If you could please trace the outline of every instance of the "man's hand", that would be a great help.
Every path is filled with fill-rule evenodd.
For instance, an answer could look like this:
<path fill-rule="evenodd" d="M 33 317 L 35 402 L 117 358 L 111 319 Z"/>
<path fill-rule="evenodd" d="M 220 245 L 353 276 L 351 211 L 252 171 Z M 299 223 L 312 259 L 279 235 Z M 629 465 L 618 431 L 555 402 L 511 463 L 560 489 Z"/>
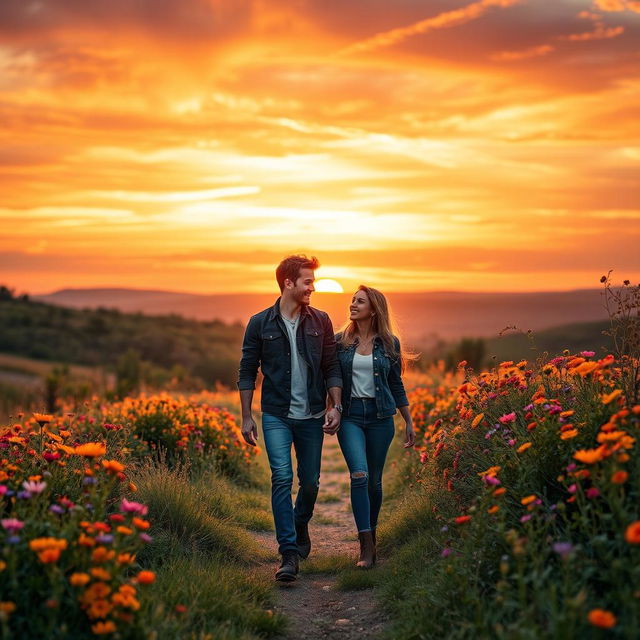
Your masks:
<path fill-rule="evenodd" d="M 340 426 L 341 416 L 340 412 L 336 408 L 331 408 L 326 412 L 325 416 L 325 420 L 323 426 L 323 430 L 326 434 L 330 435 L 334 435 L 338 430 Z"/>
<path fill-rule="evenodd" d="M 257 426 L 252 416 L 248 416 L 250 417 L 243 418 L 242 421 L 241 433 L 246 443 L 252 446 L 256 446 L 258 438 L 258 433 Z"/>

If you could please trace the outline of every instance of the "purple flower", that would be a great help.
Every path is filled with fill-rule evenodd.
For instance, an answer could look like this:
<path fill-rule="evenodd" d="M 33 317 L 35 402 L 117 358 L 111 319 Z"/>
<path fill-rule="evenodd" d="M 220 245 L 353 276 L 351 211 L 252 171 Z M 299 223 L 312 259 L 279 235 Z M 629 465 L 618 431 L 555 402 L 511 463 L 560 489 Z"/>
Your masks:
<path fill-rule="evenodd" d="M 0 520 L 0 523 L 4 529 L 11 533 L 15 533 L 21 530 L 24 526 L 24 522 L 21 521 L 15 518 L 9 518 L 7 519 Z"/>
<path fill-rule="evenodd" d="M 553 551 L 560 555 L 563 559 L 567 557 L 573 550 L 573 545 L 569 542 L 557 542 L 552 545 Z"/>
<path fill-rule="evenodd" d="M 29 491 L 26 491 L 22 490 L 24 491 L 20 491 L 16 494 L 17 498 L 27 500 L 25 499 L 29 499 L 33 496 L 32 495 Z"/>
<path fill-rule="evenodd" d="M 449 556 L 452 552 L 453 551 L 449 548 L 446 547 L 442 549 L 441 555 L 444 559 L 445 558 Z"/>
<path fill-rule="evenodd" d="M 92 485 L 96 484 L 97 481 L 96 478 L 89 476 L 85 476 L 83 479 L 83 485 Z"/>
<path fill-rule="evenodd" d="M 443 525 L 440 530 L 442 532 L 447 532 L 449 529 L 448 525 Z"/>
<path fill-rule="evenodd" d="M 95 539 L 98 543 L 103 544 L 110 544 L 114 541 L 114 536 L 110 534 L 100 533 L 102 534 L 97 535 Z"/>
<path fill-rule="evenodd" d="M 12 535 L 7 537 L 6 542 L 13 545 L 18 544 L 20 541 L 20 537 L 16 535 Z"/>
<path fill-rule="evenodd" d="M 49 511 L 58 515 L 60 515 L 64 513 L 64 508 L 59 505 L 55 504 L 54 504 L 49 507 Z"/>

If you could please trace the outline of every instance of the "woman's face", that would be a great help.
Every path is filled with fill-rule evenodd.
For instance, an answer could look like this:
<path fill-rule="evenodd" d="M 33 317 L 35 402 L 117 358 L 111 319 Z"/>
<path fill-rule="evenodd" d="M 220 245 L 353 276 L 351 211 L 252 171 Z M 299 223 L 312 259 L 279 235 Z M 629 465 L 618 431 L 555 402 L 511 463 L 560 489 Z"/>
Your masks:
<path fill-rule="evenodd" d="M 350 306 L 350 320 L 354 321 L 359 320 L 366 320 L 372 316 L 372 307 L 368 296 L 366 292 L 362 290 L 358 290 L 353 297 Z"/>

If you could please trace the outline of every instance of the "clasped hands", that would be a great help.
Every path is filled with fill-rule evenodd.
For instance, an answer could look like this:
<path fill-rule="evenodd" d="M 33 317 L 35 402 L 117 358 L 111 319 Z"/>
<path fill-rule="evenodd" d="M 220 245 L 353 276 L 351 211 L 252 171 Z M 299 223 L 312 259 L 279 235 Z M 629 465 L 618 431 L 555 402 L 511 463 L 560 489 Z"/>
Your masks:
<path fill-rule="evenodd" d="M 340 427 L 341 417 L 341 412 L 334 408 L 327 409 L 325 416 L 325 420 L 322 428 L 324 432 L 329 435 L 335 435 Z"/>

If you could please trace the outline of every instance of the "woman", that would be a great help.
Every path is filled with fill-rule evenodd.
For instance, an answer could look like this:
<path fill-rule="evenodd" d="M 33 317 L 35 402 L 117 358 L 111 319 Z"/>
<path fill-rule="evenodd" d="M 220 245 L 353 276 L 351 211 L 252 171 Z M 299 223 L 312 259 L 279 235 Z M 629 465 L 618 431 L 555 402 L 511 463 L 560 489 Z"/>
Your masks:
<path fill-rule="evenodd" d="M 376 560 L 375 535 L 382 498 L 382 474 L 387 452 L 394 435 L 394 414 L 399 410 L 405 422 L 405 448 L 414 446 L 415 438 L 408 402 L 401 377 L 405 359 L 398 338 L 392 334 L 390 315 L 385 297 L 378 290 L 361 285 L 352 298 L 349 320 L 336 336 L 338 359 L 341 367 L 343 380 L 343 415 L 338 433 L 338 439 L 350 472 L 351 484 L 351 501 L 360 543 L 360 555 L 357 567 L 371 568 Z"/>

